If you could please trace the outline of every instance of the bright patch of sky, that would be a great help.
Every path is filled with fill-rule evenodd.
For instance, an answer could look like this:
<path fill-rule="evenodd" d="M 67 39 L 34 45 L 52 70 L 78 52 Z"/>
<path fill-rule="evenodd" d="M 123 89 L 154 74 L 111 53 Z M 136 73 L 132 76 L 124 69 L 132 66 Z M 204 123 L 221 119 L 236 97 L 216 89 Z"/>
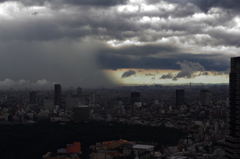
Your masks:
<path fill-rule="evenodd" d="M 175 84 L 182 83 L 182 84 L 187 83 L 191 83 L 189 82 L 196 83 L 228 83 L 229 81 L 229 79 L 227 75 L 214 75 L 209 71 L 208 70 L 209 75 L 204 75 L 198 76 L 196 75 L 199 75 L 199 72 L 195 72 L 196 76 L 195 77 L 191 78 L 180 78 L 176 81 L 175 81 L 171 79 L 160 79 L 161 76 L 166 74 L 170 73 L 174 75 L 178 75 L 176 74 L 180 72 L 179 71 L 173 70 L 154 70 L 134 69 L 129 69 L 130 70 L 133 70 L 137 73 L 134 75 L 130 76 L 126 78 L 123 78 L 121 77 L 124 72 L 129 71 L 126 69 L 121 69 L 116 71 L 112 70 L 105 70 L 106 73 L 115 81 L 119 84 L 127 84 L 125 85 L 134 84 L 166 84 L 171 83 Z"/>

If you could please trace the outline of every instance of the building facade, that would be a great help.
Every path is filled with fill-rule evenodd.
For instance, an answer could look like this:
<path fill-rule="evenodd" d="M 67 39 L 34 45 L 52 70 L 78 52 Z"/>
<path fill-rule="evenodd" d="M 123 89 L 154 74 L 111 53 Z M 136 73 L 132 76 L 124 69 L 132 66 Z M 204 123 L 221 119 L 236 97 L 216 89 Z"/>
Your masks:
<path fill-rule="evenodd" d="M 240 57 L 233 57 L 235 58 L 231 58 L 231 70 L 229 80 L 230 80 L 229 85 L 229 114 L 228 118 L 229 122 L 229 133 L 227 137 L 226 135 L 225 142 L 225 159 L 239 159 L 240 157 Z"/>

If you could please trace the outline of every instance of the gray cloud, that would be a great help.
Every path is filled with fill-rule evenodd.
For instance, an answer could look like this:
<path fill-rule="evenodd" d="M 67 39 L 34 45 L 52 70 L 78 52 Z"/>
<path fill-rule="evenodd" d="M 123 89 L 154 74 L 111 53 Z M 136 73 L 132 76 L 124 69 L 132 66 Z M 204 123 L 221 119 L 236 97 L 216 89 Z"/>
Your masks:
<path fill-rule="evenodd" d="M 36 82 L 32 82 L 22 79 L 18 81 L 15 81 L 11 79 L 6 78 L 8 79 L 5 79 L 1 81 L 0 82 L 0 88 L 3 89 L 10 89 L 8 88 L 20 89 L 27 88 L 25 87 L 32 89 L 46 89 L 53 88 L 53 86 L 55 83 L 56 82 L 51 82 L 46 80 L 46 79 L 37 80 Z"/>
<path fill-rule="evenodd" d="M 206 12 L 213 7 L 220 7 L 226 9 L 234 9 L 238 10 L 240 6 L 240 4 L 239 0 L 180 0 L 182 1 L 176 0 L 164 0 L 165 1 L 171 3 L 175 3 L 180 5 L 184 7 L 187 3 L 192 3 L 199 7 L 199 8 L 205 12 Z M 162 1 L 164 1 L 162 0 L 148 0 L 146 1 L 150 4 L 156 4 Z"/>
<path fill-rule="evenodd" d="M 126 78 L 132 76 L 132 75 L 136 75 L 136 72 L 133 70 L 129 70 L 125 72 L 124 72 L 121 77 L 122 78 Z"/>
<path fill-rule="evenodd" d="M 36 12 L 33 12 L 32 15 L 38 15 L 40 13 Z"/>
<path fill-rule="evenodd" d="M 180 78 L 190 78 L 195 77 L 194 74 L 197 71 L 205 71 L 205 69 L 201 64 L 193 62 L 186 61 L 180 62 L 178 60 L 177 64 L 180 65 L 181 69 L 181 71 L 175 76 L 173 78 L 174 81 L 178 80 Z"/>
<path fill-rule="evenodd" d="M 173 74 L 169 73 L 170 74 L 163 75 L 158 79 L 172 79 L 173 78 Z"/>
<path fill-rule="evenodd" d="M 23 4 L 27 6 L 42 6 L 47 4 L 48 3 L 49 3 L 56 7 L 58 4 L 58 7 L 65 4 L 75 5 L 79 5 L 102 6 L 112 6 L 122 4 L 126 4 L 128 0 L 30 0 L 32 1 L 26 0 L 20 0 L 16 2 L 21 2 Z M 12 1 L 14 0 L 0 0 L 0 2 L 7 2 Z"/>
<path fill-rule="evenodd" d="M 146 76 L 156 76 L 156 74 L 148 73 L 146 74 L 144 75 Z"/>
<path fill-rule="evenodd" d="M 199 76 L 208 76 L 210 74 L 207 72 L 202 72 L 197 75 Z"/>
<path fill-rule="evenodd" d="M 1 8 L 0 23 L 0 81 L 7 79 L 18 81 L 24 78 L 31 83 L 40 79 L 45 79 L 49 81 L 54 81 L 68 85 L 93 85 L 113 83 L 105 74 L 100 71 L 103 69 L 110 69 L 114 70 L 123 68 L 128 69 L 134 68 L 139 69 L 167 69 L 182 70 L 176 78 L 192 78 L 194 70 L 182 69 L 182 65 L 177 61 L 190 61 L 193 63 L 198 63 L 205 68 L 205 71 L 215 71 L 217 75 L 229 69 L 229 58 L 236 55 L 239 51 L 240 42 L 238 37 L 239 33 L 237 6 L 239 9 L 239 1 L 233 0 L 192 0 L 183 0 L 179 1 L 175 0 L 148 0 L 148 3 L 154 4 L 156 8 L 148 11 L 146 8 L 140 9 L 144 4 L 133 4 L 129 1 L 125 0 L 52 0 L 47 1 L 43 0 L 19 0 L 23 5 L 16 3 L 7 4 Z M 169 6 L 165 8 L 158 5 L 159 2 L 167 4 L 173 4 L 173 9 Z M 131 5 L 138 8 L 136 11 L 127 9 L 129 8 L 125 4 Z M 100 78 L 99 83 L 93 83 L 96 76 Z M 110 46 L 115 40 L 117 47 Z M 37 5 L 42 7 L 28 7 Z M 119 11 L 119 7 L 123 7 L 122 11 Z M 212 9 L 216 7 L 221 9 Z M 6 1 L 0 0 L 1 3 Z"/>
<path fill-rule="evenodd" d="M 234 9 L 239 10 L 240 5 L 240 1 L 238 0 L 194 0 L 193 3 L 194 3 L 200 8 L 204 11 L 207 12 L 210 8 L 215 7 L 220 7 L 226 9 Z"/>
<path fill-rule="evenodd" d="M 115 49 L 110 47 L 104 47 L 99 50 L 99 54 L 97 54 L 97 61 L 103 69 L 110 69 L 115 70 L 123 68 L 152 69 L 166 69 L 181 70 L 181 66 L 179 64 L 175 64 L 179 61 L 189 61 L 199 63 L 208 71 L 224 71 L 229 69 L 230 55 L 218 54 L 219 53 L 211 54 L 199 54 L 183 53 L 180 48 L 171 48 L 172 46 L 166 49 L 160 45 L 145 45 L 143 46 L 139 46 L 123 47 Z"/>
<path fill-rule="evenodd" d="M 152 77 L 151 80 L 151 82 L 154 82 L 156 78 L 154 77 Z"/>

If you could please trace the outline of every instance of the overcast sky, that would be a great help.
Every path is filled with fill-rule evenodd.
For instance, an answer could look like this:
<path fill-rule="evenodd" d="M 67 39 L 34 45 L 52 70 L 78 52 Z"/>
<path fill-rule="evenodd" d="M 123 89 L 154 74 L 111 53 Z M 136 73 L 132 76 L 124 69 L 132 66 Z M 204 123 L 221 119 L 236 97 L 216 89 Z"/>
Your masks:
<path fill-rule="evenodd" d="M 219 82 L 228 82 L 230 57 L 239 56 L 240 50 L 240 0 L 234 0 L 20 0 L 16 1 L 0 0 L 0 88 L 11 87 L 36 87 L 51 86 L 55 83 L 60 83 L 63 87 L 76 86 L 86 87 L 109 86 L 117 84 L 140 84 L 186 82 L 210 81 L 204 83 Z"/>

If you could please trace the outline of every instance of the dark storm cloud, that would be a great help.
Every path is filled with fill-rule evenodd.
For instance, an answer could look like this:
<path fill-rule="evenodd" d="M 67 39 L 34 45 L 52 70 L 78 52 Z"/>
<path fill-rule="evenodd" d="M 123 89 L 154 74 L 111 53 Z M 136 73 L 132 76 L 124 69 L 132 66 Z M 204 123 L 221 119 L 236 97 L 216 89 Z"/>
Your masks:
<path fill-rule="evenodd" d="M 199 76 L 208 76 L 210 74 L 207 72 L 201 72 L 201 73 L 197 75 Z"/>
<path fill-rule="evenodd" d="M 132 75 L 136 75 L 136 72 L 133 70 L 129 70 L 125 72 L 124 72 L 121 77 L 122 78 L 126 78 L 132 76 Z"/>
<path fill-rule="evenodd" d="M 239 11 L 240 5 L 240 1 L 238 0 L 194 0 L 193 3 L 194 3 L 200 8 L 204 11 L 207 12 L 210 8 L 215 7 L 220 7 L 226 9 L 236 9 L 234 10 Z"/>
<path fill-rule="evenodd" d="M 27 6 L 42 6 L 46 4 L 47 2 L 54 5 L 61 5 L 65 4 L 76 5 L 82 5 L 99 6 L 112 6 L 122 4 L 126 4 L 128 0 L 29 0 L 20 0 L 16 2 L 21 2 L 23 4 Z M 0 0 L 0 2 L 7 2 L 12 1 L 14 0 Z"/>
<path fill-rule="evenodd" d="M 10 42 L 0 43 L 0 88 L 2 83 L 7 84 L 11 82 L 13 84 L 22 79 L 29 81 L 29 86 L 33 86 L 47 84 L 52 85 L 53 82 L 60 83 L 62 84 L 62 87 L 77 86 L 88 87 L 97 87 L 100 85 L 110 86 L 115 85 L 98 67 L 95 63 L 95 54 L 96 50 L 99 46 L 98 42 L 90 39 L 76 42 L 67 43 L 63 41 L 45 42 L 24 42 L 14 41 Z"/>
<path fill-rule="evenodd" d="M 172 69 L 182 71 L 176 78 L 191 78 L 195 70 L 191 71 L 184 71 L 177 62 L 182 62 L 187 61 L 199 64 L 204 67 L 206 71 L 215 71 L 216 75 L 229 69 L 229 57 L 239 52 L 240 43 L 239 36 L 239 29 L 236 27 L 238 22 L 233 19 L 237 16 L 236 9 L 239 5 L 239 1 L 229 0 L 180 0 L 166 0 L 161 2 L 166 4 L 170 3 L 175 4 L 173 8 L 157 6 L 160 1 L 154 0 L 148 0 L 149 3 L 154 4 L 155 9 L 148 11 L 139 11 L 128 11 L 128 6 L 131 5 L 130 1 L 124 0 L 53 0 L 46 1 L 42 0 L 21 0 L 22 4 L 16 3 L 11 3 L 0 6 L 4 14 L 0 14 L 0 82 L 6 83 L 17 82 L 22 79 L 35 83 L 36 81 L 45 79 L 50 82 L 59 82 L 78 85 L 78 82 L 89 85 L 98 83 L 94 83 L 95 76 L 99 77 L 99 83 L 105 82 L 106 84 L 112 82 L 97 68 L 115 70 L 123 68 L 128 69 Z M 206 12 L 212 7 L 219 7 L 222 9 Z M 118 47 L 110 47 L 111 43 L 115 41 Z M 79 48 L 71 45 L 76 43 L 82 46 Z M 43 7 L 25 7 L 38 5 Z M 136 7 L 145 6 L 139 3 Z M 126 6 L 120 6 L 123 4 L 129 4 Z M 83 41 L 89 39 L 88 43 Z M 120 7 L 125 7 L 120 11 Z M 68 79 L 74 79 L 70 82 Z"/>
<path fill-rule="evenodd" d="M 207 12 L 210 8 L 215 7 L 220 7 L 226 9 L 236 9 L 234 10 L 239 11 L 240 5 L 240 1 L 238 0 L 180 0 L 182 1 L 176 0 L 163 0 L 165 1 L 169 3 L 173 3 L 178 4 L 184 7 L 187 3 L 192 3 L 199 7 L 199 8 L 205 12 Z M 148 0 L 146 1 L 150 4 L 156 4 L 162 1 L 162 0 Z"/>
<path fill-rule="evenodd" d="M 234 15 L 225 13 L 220 15 L 215 20 L 207 18 L 200 21 L 188 20 L 184 19 L 185 15 L 188 18 L 189 14 L 182 13 L 183 8 L 187 11 L 191 10 L 191 15 L 196 12 L 194 7 L 187 5 L 185 7 L 179 7 L 172 11 L 168 10 L 164 11 L 153 11 L 149 13 L 141 12 L 128 14 L 122 13 L 118 13 L 115 9 L 111 10 L 106 10 L 99 8 L 93 10 L 82 7 L 75 9 L 75 12 L 71 14 L 65 14 L 61 12 L 51 12 L 52 16 L 47 16 L 44 19 L 44 13 L 49 11 L 33 11 L 31 14 L 40 16 L 33 16 L 34 18 L 25 17 L 26 20 L 10 21 L 5 21 L 0 26 L 0 40 L 32 40 L 43 41 L 67 38 L 72 39 L 85 38 L 86 36 L 90 36 L 100 40 L 110 40 L 114 39 L 121 40 L 126 40 L 130 38 L 135 38 L 139 41 L 144 42 L 154 42 L 162 38 L 166 38 L 174 36 L 181 38 L 181 43 L 193 39 L 197 42 L 197 45 L 206 45 L 210 44 L 215 46 L 223 44 L 236 46 L 240 45 L 238 34 L 222 29 L 223 30 L 212 28 L 219 25 L 229 27 L 233 24 L 228 21 L 234 17 Z M 145 22 L 147 23 L 139 23 L 139 19 L 149 14 L 150 17 L 159 17 L 167 20 L 168 17 L 174 17 L 174 14 L 178 15 L 182 17 L 181 21 L 177 20 L 170 20 L 160 23 L 157 21 L 153 23 Z M 207 38 L 201 40 L 200 39 L 192 37 L 197 34 L 205 34 L 210 36 L 207 40 Z M 73 8 L 65 6 L 64 10 L 70 10 Z M 51 2 L 53 3 L 59 4 L 57 2 L 53 1 Z M 80 1 L 82 3 L 88 2 L 86 1 Z M 92 3 L 98 1 L 89 1 Z"/>
<path fill-rule="evenodd" d="M 163 49 L 161 45 L 157 46 L 155 45 L 136 46 L 117 48 L 118 49 L 110 48 L 105 48 L 102 50 L 100 50 L 98 55 L 97 60 L 100 66 L 104 69 L 110 69 L 115 70 L 123 68 L 150 69 L 166 69 L 181 70 L 180 66 L 177 62 L 189 61 L 193 62 L 198 63 L 203 66 L 204 66 L 205 70 L 212 71 L 226 71 L 229 67 L 230 60 L 230 56 L 216 53 L 214 54 L 198 54 L 184 53 L 181 49 L 175 48 L 167 49 Z M 151 48 L 149 50 L 146 48 Z"/>

